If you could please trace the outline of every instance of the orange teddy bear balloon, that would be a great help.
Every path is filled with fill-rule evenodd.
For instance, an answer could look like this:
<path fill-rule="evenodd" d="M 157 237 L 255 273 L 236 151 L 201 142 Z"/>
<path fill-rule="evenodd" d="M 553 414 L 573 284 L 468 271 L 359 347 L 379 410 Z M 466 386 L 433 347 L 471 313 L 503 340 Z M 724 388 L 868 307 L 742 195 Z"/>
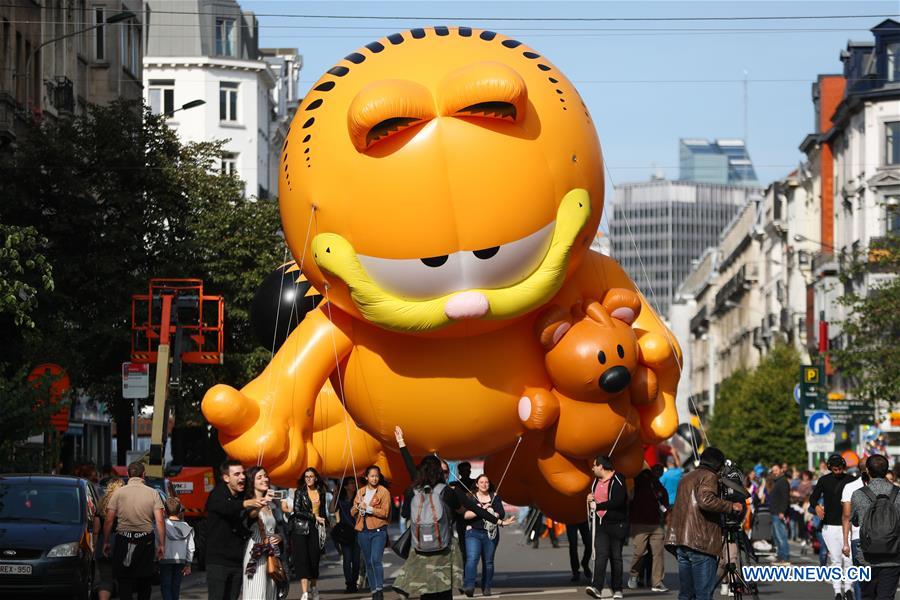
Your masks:
<path fill-rule="evenodd" d="M 590 453 L 611 451 L 625 473 L 633 476 L 640 442 L 655 443 L 674 434 L 678 421 L 673 400 L 679 375 L 677 343 L 616 262 L 590 250 L 604 207 L 603 162 L 594 124 L 575 87 L 550 61 L 515 39 L 467 27 L 437 27 L 392 34 L 351 53 L 323 75 L 298 108 L 282 154 L 279 194 L 283 226 L 294 259 L 324 301 L 299 324 L 260 376 L 240 390 L 221 384 L 207 391 L 202 408 L 231 457 L 267 466 L 275 482 L 291 483 L 308 464 L 334 476 L 367 463 L 395 464 L 393 427 L 400 425 L 413 455 L 437 452 L 447 459 L 485 457 L 496 480 L 509 468 L 501 494 L 520 503 L 537 503 L 551 516 L 568 521 L 583 513 L 587 474 Z M 593 324 L 570 322 L 570 331 L 542 332 L 549 309 L 580 306 Z M 579 391 L 561 364 L 577 364 L 606 385 Z M 589 341 L 629 375 L 598 363 L 598 350 L 588 360 L 576 352 Z"/>

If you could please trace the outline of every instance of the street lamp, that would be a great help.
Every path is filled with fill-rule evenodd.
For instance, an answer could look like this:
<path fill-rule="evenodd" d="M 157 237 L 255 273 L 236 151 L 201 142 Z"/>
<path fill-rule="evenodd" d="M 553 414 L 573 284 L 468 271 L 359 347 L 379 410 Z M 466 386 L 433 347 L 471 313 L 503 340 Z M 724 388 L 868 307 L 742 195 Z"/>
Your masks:
<path fill-rule="evenodd" d="M 799 234 L 794 234 L 793 238 L 795 242 L 807 241 L 818 245 L 825 248 L 829 248 L 833 250 L 836 248 L 831 245 L 818 240 L 813 239 Z"/>
<path fill-rule="evenodd" d="M 206 104 L 206 101 L 201 99 L 196 99 L 183 104 L 181 107 L 165 113 L 165 117 L 169 118 L 177 112 L 194 108 Z"/>
<path fill-rule="evenodd" d="M 27 59 L 25 67 L 26 95 L 26 107 L 31 107 L 30 84 L 30 74 L 31 64 L 36 54 L 44 47 L 55 42 L 71 37 L 99 28 L 106 24 L 113 24 L 132 19 L 136 17 L 135 13 L 131 11 L 124 11 L 110 16 L 103 22 L 45 41 L 32 50 Z"/>

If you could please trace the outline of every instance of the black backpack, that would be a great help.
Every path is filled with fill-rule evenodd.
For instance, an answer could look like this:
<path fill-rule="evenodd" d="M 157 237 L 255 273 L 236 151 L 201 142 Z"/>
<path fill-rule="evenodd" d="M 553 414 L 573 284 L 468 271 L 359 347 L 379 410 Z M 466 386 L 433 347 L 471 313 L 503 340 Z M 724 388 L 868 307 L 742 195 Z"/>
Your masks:
<path fill-rule="evenodd" d="M 895 555 L 900 554 L 900 510 L 895 503 L 900 488 L 894 486 L 889 494 L 876 494 L 867 487 L 860 488 L 872 503 L 863 516 L 860 527 L 860 547 L 865 554 L 880 555 Z"/>

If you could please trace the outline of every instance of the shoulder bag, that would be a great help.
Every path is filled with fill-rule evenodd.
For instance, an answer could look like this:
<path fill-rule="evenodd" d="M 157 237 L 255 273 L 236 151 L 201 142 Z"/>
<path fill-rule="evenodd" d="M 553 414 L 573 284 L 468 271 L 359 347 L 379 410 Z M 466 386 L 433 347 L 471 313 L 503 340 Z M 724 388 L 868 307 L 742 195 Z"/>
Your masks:
<path fill-rule="evenodd" d="M 278 584 L 286 583 L 287 579 L 286 572 L 282 560 L 274 553 L 267 554 L 267 576 Z M 267 539 L 267 535 L 261 519 L 258 519 L 258 525 L 262 541 L 264 544 Z"/>

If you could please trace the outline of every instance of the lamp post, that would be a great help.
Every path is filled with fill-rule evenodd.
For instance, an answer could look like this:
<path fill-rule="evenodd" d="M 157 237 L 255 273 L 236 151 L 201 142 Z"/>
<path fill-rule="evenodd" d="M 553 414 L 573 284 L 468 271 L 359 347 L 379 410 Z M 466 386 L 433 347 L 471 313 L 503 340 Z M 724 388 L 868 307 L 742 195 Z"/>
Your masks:
<path fill-rule="evenodd" d="M 169 118 L 177 112 L 194 108 L 206 104 L 206 101 L 201 99 L 195 99 L 184 104 L 180 107 L 171 111 L 164 113 L 165 117 Z"/>
<path fill-rule="evenodd" d="M 136 17 L 135 13 L 130 11 L 124 11 L 115 14 L 106 19 L 105 22 L 96 24 L 46 41 L 37 46 L 29 55 L 26 62 L 24 75 L 26 84 L 26 108 L 31 106 L 31 93 L 30 83 L 31 63 L 38 52 L 44 47 L 55 42 L 93 30 L 107 24 L 113 24 L 132 19 Z"/>
<path fill-rule="evenodd" d="M 807 241 L 818 245 L 824 248 L 834 250 L 835 248 L 834 246 L 823 242 L 819 240 L 817 240 L 804 236 L 800 234 L 794 234 L 793 238 L 795 242 Z"/>

